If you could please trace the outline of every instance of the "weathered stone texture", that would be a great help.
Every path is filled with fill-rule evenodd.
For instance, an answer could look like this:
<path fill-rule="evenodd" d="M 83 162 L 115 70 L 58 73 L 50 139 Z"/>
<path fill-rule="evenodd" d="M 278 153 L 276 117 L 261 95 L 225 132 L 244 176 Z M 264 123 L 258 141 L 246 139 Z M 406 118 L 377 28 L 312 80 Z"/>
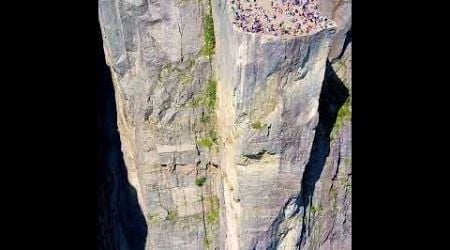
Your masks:
<path fill-rule="evenodd" d="M 242 32 L 233 26 L 226 0 L 211 0 L 216 42 L 215 55 L 205 56 L 205 17 L 210 11 L 207 0 L 100 0 L 99 16 L 102 30 L 106 60 L 112 70 L 117 108 L 117 120 L 128 177 L 136 192 L 148 226 L 145 249 L 350 249 L 351 235 L 351 120 L 351 101 L 346 101 L 351 95 L 351 1 L 320 0 L 322 12 L 336 21 L 336 26 L 325 29 L 311 35 L 298 37 L 288 36 L 279 37 Z M 212 108 L 205 104 L 206 90 L 213 80 L 217 81 L 216 106 Z"/>

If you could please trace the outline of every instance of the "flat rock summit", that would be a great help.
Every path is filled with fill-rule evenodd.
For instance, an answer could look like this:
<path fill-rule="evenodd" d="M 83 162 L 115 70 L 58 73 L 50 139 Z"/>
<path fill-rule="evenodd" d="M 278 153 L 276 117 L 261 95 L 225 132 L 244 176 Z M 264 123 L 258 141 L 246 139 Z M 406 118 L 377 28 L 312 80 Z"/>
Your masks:
<path fill-rule="evenodd" d="M 320 13 L 318 2 L 314 0 L 254 0 L 231 0 L 231 13 L 233 22 L 239 29 L 243 31 L 256 33 L 269 34 L 276 36 L 287 35 L 293 35 L 297 36 L 304 35 L 309 35 L 324 29 L 333 27 L 335 25 L 333 21 Z"/>

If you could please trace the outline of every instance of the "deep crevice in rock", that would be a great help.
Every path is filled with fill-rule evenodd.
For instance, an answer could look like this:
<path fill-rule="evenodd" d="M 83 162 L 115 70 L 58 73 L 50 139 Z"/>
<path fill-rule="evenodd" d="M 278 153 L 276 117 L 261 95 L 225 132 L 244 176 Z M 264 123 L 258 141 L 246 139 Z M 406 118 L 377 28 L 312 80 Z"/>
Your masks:
<path fill-rule="evenodd" d="M 336 121 L 337 115 L 340 108 L 345 102 L 349 96 L 349 91 L 336 74 L 329 61 L 327 61 L 325 77 L 319 102 L 319 121 L 313 143 L 309 160 L 307 164 L 303 175 L 301 192 L 297 201 L 298 206 L 303 208 L 304 215 L 306 215 L 306 208 L 310 205 L 316 184 L 320 177 L 330 151 L 330 135 Z M 299 247 L 304 243 L 306 231 L 306 223 L 305 216 L 303 216 L 303 224 L 300 239 L 298 245 Z"/>
<path fill-rule="evenodd" d="M 333 59 L 331 63 L 333 63 L 340 59 L 341 59 L 344 54 L 346 50 L 348 45 L 352 42 L 352 27 L 350 27 L 350 28 L 347 33 L 346 33 L 344 42 L 343 47 L 340 53 L 337 57 Z"/>
<path fill-rule="evenodd" d="M 117 126 L 117 116 L 115 98 L 113 84 L 111 77 L 111 72 L 106 64 L 103 50 L 100 30 L 98 30 L 98 58 L 99 80 L 96 87 L 98 99 L 98 132 L 99 136 L 98 147 L 98 164 L 97 168 L 98 188 L 98 220 L 97 224 L 98 240 L 98 249 L 112 250 L 113 249 L 126 249 L 143 250 L 145 247 L 145 243 L 147 235 L 147 226 L 145 218 L 139 205 L 135 188 L 131 186 L 128 180 L 128 175 L 121 149 L 121 142 Z"/>
<path fill-rule="evenodd" d="M 267 150 L 263 150 L 255 154 L 248 154 L 242 155 L 245 157 L 250 159 L 259 160 L 263 157 L 264 154 L 266 153 L 271 154 L 266 151 Z"/>
<path fill-rule="evenodd" d="M 320 177 L 330 150 L 330 136 L 336 120 L 339 109 L 345 102 L 349 96 L 349 92 L 343 83 L 336 74 L 329 61 L 327 61 L 325 76 L 319 101 L 319 122 L 316 131 L 308 163 L 306 165 L 302 180 L 302 187 L 300 193 L 296 198 L 295 202 L 297 207 L 295 212 L 291 217 L 295 214 L 301 214 L 303 225 L 299 241 L 297 245 L 300 249 L 305 240 L 306 234 L 307 219 L 306 213 L 312 199 L 316 182 L 318 181 Z M 276 249 L 284 235 L 280 233 L 280 227 L 285 218 L 284 217 L 285 209 L 292 203 L 290 198 L 282 208 L 277 216 L 274 220 L 269 228 L 260 238 L 269 238 L 273 239 L 267 249 Z M 251 244 L 251 248 L 257 248 L 259 238 L 254 238 Z"/>

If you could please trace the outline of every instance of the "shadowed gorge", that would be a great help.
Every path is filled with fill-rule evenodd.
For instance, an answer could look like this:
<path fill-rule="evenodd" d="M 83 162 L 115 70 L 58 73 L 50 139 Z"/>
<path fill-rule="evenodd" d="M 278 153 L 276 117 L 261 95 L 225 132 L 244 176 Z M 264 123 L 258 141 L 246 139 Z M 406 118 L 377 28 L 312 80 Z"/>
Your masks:
<path fill-rule="evenodd" d="M 99 79 L 97 88 L 98 98 L 98 129 L 99 138 L 98 142 L 99 162 L 97 171 L 98 185 L 98 243 L 99 249 L 128 249 L 141 250 L 145 249 L 145 242 L 147 234 L 147 225 L 141 209 L 138 203 L 136 191 L 129 183 L 127 170 L 125 166 L 121 149 L 121 143 L 117 127 L 117 116 L 115 99 L 111 73 L 105 62 L 104 54 L 101 46 L 99 46 L 98 57 Z"/>
<path fill-rule="evenodd" d="M 267 246 L 267 249 L 278 249 L 281 240 L 285 234 L 279 234 L 278 232 L 287 230 L 284 220 L 287 208 L 295 203 L 295 208 L 288 217 L 298 216 L 297 220 L 302 222 L 300 236 L 298 241 L 296 247 L 301 249 L 305 246 L 305 242 L 311 235 L 312 220 L 307 210 L 311 210 L 312 202 L 316 184 L 319 180 L 326 165 L 326 161 L 330 154 L 331 134 L 337 119 L 338 112 L 345 102 L 349 97 L 349 91 L 336 74 L 330 62 L 327 62 L 325 77 L 322 88 L 319 105 L 319 119 L 309 159 L 302 177 L 300 194 L 295 198 L 288 200 L 272 223 L 268 231 L 253 243 L 253 249 L 257 249 L 259 239 L 266 238 L 272 238 L 271 244 Z"/>
<path fill-rule="evenodd" d="M 349 91 L 336 74 L 334 70 L 331 66 L 330 62 L 327 62 L 326 72 L 321 94 L 319 106 L 319 121 L 316 132 L 311 152 L 310 159 L 306 167 L 302 180 L 302 184 L 301 193 L 298 200 L 298 206 L 304 208 L 310 206 L 314 192 L 315 186 L 320 177 L 325 166 L 326 160 L 330 152 L 331 133 L 335 124 L 338 112 L 349 96 Z M 307 227 L 303 225 L 299 245 L 301 246 L 303 242 Z M 304 213 L 303 222 L 306 223 L 306 213 Z"/>

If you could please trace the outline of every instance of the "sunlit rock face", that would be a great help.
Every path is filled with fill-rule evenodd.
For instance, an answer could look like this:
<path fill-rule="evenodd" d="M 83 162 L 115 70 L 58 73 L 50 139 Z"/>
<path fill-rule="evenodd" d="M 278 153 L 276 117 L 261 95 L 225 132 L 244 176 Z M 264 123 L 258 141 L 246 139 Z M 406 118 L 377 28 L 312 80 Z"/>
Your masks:
<path fill-rule="evenodd" d="M 225 140 L 224 145 L 220 152 L 220 164 L 224 172 L 224 193 L 227 241 L 225 247 L 229 249 L 264 249 L 280 245 L 279 234 L 284 233 L 273 226 L 281 221 L 299 213 L 298 205 L 288 203 L 299 195 L 304 171 L 309 159 L 319 117 L 318 110 L 320 94 L 329 50 L 335 30 L 335 26 L 325 27 L 309 35 L 293 36 L 275 36 L 268 34 L 241 31 L 233 22 L 233 14 L 230 10 L 230 1 L 214 1 L 213 9 L 217 43 L 216 72 L 218 80 L 218 112 L 219 136 Z M 292 229 L 292 235 L 283 245 L 287 249 L 295 245 L 300 236 L 301 224 Z"/>
<path fill-rule="evenodd" d="M 321 1 L 215 0 L 100 0 L 99 18 L 102 30 L 106 60 L 112 71 L 117 109 L 117 121 L 128 178 L 135 189 L 148 229 L 144 249 L 287 249 L 350 249 L 351 210 L 348 185 L 351 181 L 350 123 L 347 119 L 340 123 L 339 129 L 333 130 L 337 114 L 349 92 L 335 90 L 341 85 L 349 89 L 351 59 L 350 52 L 340 52 L 334 36 L 343 29 L 330 18 L 328 9 L 321 8 Z M 333 64 L 328 63 L 331 46 L 336 46 L 336 53 L 340 59 Z M 342 80 L 329 83 L 332 75 Z M 215 36 L 215 46 L 210 46 L 211 36 Z M 338 173 L 339 184 L 333 173 Z"/>
<path fill-rule="evenodd" d="M 219 228 L 219 206 L 221 189 L 217 163 L 215 159 L 216 150 L 215 117 L 213 108 L 205 104 L 209 98 L 206 90 L 212 83 L 211 60 L 204 52 L 204 16 L 209 12 L 208 1 L 154 0 L 148 1 L 107 0 L 99 0 L 99 15 L 107 63 L 112 69 L 118 114 L 118 126 L 120 133 L 124 158 L 128 171 L 128 178 L 137 190 L 139 201 L 148 225 L 148 234 L 145 244 L 147 249 L 197 249 L 216 248 L 220 245 Z M 204 177 L 204 183 L 198 182 Z"/>

